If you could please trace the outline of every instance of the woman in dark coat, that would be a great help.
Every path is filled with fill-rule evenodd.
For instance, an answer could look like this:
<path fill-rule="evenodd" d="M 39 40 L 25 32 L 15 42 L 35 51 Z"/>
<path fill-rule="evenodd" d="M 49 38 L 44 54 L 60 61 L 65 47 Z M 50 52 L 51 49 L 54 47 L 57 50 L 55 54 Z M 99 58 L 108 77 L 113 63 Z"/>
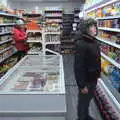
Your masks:
<path fill-rule="evenodd" d="M 88 111 L 90 101 L 93 97 L 93 93 L 95 89 L 97 82 L 97 80 L 100 76 L 101 69 L 100 50 L 98 42 L 97 44 L 97 39 L 94 37 L 96 36 L 98 31 L 97 28 L 97 23 L 94 19 L 90 18 L 89 18 L 85 20 L 82 20 L 78 27 L 78 29 L 79 29 L 75 39 L 75 60 L 74 64 L 75 76 L 79 91 L 78 96 L 78 110 L 77 108 L 78 115 L 78 119 L 76 120 L 91 120 L 93 119 L 89 116 Z"/>

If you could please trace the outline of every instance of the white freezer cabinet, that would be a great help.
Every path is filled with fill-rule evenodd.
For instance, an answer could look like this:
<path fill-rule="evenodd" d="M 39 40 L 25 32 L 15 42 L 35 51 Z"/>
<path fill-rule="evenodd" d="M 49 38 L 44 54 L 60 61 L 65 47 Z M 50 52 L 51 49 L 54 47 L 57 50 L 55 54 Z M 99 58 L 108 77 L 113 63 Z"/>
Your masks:
<path fill-rule="evenodd" d="M 33 66 L 37 67 L 40 66 L 53 67 L 57 68 L 55 67 L 63 67 L 63 63 L 61 62 L 63 62 L 62 57 L 61 55 L 27 55 L 16 65 L 21 66 L 30 66 L 28 67 Z"/>
<path fill-rule="evenodd" d="M 3 77 L 1 78 L 0 83 L 0 120 L 7 120 L 8 118 L 14 120 L 57 120 L 65 120 L 66 110 L 65 90 L 64 79 L 63 69 L 59 67 L 57 68 L 47 68 L 46 66 L 42 67 L 34 67 L 36 66 L 31 67 L 31 69 L 27 67 L 22 67 L 17 65 L 11 70 Z"/>

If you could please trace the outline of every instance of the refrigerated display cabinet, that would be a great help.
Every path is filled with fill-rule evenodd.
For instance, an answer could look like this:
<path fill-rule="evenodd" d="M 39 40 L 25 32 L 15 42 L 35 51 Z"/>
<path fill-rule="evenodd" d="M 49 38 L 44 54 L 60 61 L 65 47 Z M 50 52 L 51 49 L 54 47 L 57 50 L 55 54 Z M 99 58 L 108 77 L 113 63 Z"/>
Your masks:
<path fill-rule="evenodd" d="M 54 67 L 63 67 L 61 66 L 62 64 L 62 56 L 58 55 L 45 55 L 41 56 L 37 55 L 27 55 L 17 64 L 20 66 L 37 66 L 35 67 L 40 66 L 47 66 L 51 67 L 49 66 Z"/>
<path fill-rule="evenodd" d="M 64 74 L 62 56 L 33 56 L 33 60 L 31 56 L 25 56 L 19 63 L 4 76 L 1 78 L 0 83 L 0 120 L 7 120 L 9 116 L 11 120 L 17 120 L 45 120 L 65 120 L 66 108 L 65 90 L 64 79 Z M 28 64 L 28 60 L 32 60 L 29 63 L 31 64 Z M 54 62 L 56 64 L 51 64 Z M 45 64 L 42 63 L 45 62 Z M 42 60 L 44 59 L 45 61 Z M 38 66 L 37 64 L 38 61 Z"/>

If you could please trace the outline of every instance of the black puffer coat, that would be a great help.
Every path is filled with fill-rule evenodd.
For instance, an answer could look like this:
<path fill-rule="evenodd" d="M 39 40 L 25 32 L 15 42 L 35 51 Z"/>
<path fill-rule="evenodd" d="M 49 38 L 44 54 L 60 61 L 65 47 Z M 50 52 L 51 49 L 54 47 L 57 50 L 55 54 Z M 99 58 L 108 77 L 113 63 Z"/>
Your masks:
<path fill-rule="evenodd" d="M 97 78 L 101 77 L 100 76 L 101 68 L 100 51 L 99 44 L 97 42 L 96 38 L 93 37 L 87 34 L 82 34 L 78 36 L 77 37 L 75 41 L 75 59 L 74 64 L 75 76 L 77 83 L 78 87 L 80 88 L 84 88 L 84 87 L 92 84 L 96 85 L 97 81 Z"/>

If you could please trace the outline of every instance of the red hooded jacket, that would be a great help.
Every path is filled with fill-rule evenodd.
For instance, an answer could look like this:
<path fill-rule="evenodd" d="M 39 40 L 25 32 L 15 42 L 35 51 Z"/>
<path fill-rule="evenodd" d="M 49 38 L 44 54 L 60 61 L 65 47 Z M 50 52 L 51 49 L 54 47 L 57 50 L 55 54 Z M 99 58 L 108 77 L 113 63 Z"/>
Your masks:
<path fill-rule="evenodd" d="M 16 49 L 19 51 L 23 51 L 27 52 L 29 48 L 28 44 L 26 42 L 27 38 L 26 40 L 26 33 L 24 31 L 17 28 L 14 28 L 12 32 L 13 32 L 13 40 L 15 41 Z"/>

